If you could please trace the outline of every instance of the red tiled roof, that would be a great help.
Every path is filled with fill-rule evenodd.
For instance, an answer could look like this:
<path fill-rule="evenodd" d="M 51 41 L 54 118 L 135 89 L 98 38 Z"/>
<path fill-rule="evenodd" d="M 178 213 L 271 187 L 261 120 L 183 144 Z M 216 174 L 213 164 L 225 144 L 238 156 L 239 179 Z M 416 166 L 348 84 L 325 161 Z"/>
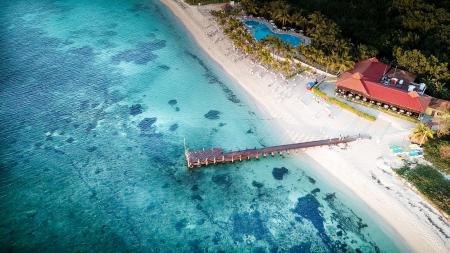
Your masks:
<path fill-rule="evenodd" d="M 344 72 L 340 77 L 338 81 L 337 82 L 337 86 L 344 86 L 345 88 L 353 90 L 358 92 L 364 95 L 368 96 L 367 90 L 365 84 L 364 77 L 359 73 L 351 74 L 353 73 L 348 72 Z"/>
<path fill-rule="evenodd" d="M 380 62 L 375 58 L 371 58 L 357 63 L 354 69 L 342 74 L 337 82 L 337 86 L 340 87 L 355 91 L 367 97 L 375 100 L 393 105 L 419 113 L 424 112 L 430 102 L 431 98 L 427 96 L 422 96 L 415 92 L 409 92 L 391 86 L 387 86 L 380 83 L 379 82 L 382 77 L 390 68 L 390 66 Z"/>
<path fill-rule="evenodd" d="M 367 80 L 376 81 L 380 80 L 385 73 L 390 70 L 390 66 L 381 62 L 377 59 L 374 57 L 359 62 L 355 64 L 355 66 L 351 73 L 359 73 L 363 75 Z"/>
<path fill-rule="evenodd" d="M 421 113 L 426 111 L 427 107 L 431 100 L 431 98 L 427 96 L 420 96 L 416 91 L 409 92 L 380 84 L 371 82 L 369 83 L 371 84 L 366 86 L 368 91 L 369 97 L 379 101 L 387 103 L 408 109 L 412 111 Z"/>

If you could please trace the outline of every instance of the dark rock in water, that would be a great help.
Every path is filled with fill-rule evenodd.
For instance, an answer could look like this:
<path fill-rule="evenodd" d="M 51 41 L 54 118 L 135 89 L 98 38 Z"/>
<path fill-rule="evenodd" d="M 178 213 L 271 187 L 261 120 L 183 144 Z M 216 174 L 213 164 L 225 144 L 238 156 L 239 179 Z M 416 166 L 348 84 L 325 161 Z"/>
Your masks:
<path fill-rule="evenodd" d="M 203 225 L 205 223 L 205 219 L 202 218 L 196 221 L 197 226 L 198 225 Z"/>
<path fill-rule="evenodd" d="M 180 108 L 179 107 L 175 107 L 175 111 L 178 111 L 176 112 L 180 111 Z"/>
<path fill-rule="evenodd" d="M 135 104 L 131 106 L 130 109 L 130 115 L 134 116 L 142 113 L 143 111 L 142 105 L 140 104 Z"/>
<path fill-rule="evenodd" d="M 88 133 L 92 131 L 92 130 L 96 128 L 96 124 L 94 123 L 88 123 L 86 129 L 84 130 Z"/>
<path fill-rule="evenodd" d="M 222 174 L 218 175 L 214 175 L 212 178 L 212 181 L 218 185 L 221 186 L 225 186 L 227 187 L 231 185 L 232 181 L 231 177 L 227 174 Z"/>
<path fill-rule="evenodd" d="M 316 180 L 311 177 L 307 176 L 308 179 L 310 183 L 315 184 L 316 182 Z"/>
<path fill-rule="evenodd" d="M 226 125 L 227 124 L 222 122 L 217 125 L 220 127 L 222 127 Z"/>
<path fill-rule="evenodd" d="M 123 61 L 126 62 L 132 62 L 136 64 L 142 65 L 146 64 L 151 61 L 155 60 L 158 56 L 152 52 L 166 47 L 166 40 L 154 40 L 149 42 L 142 42 L 137 45 L 135 49 L 130 49 L 122 51 L 115 55 L 111 57 L 111 61 L 115 64 L 118 64 Z"/>
<path fill-rule="evenodd" d="M 252 186 L 253 186 L 257 188 L 261 188 L 265 185 L 264 184 L 256 181 L 254 181 L 252 182 Z"/>
<path fill-rule="evenodd" d="M 204 117 L 208 119 L 215 120 L 221 118 L 218 116 L 222 113 L 216 110 L 210 110 L 209 112 L 204 115 Z"/>
<path fill-rule="evenodd" d="M 55 153 L 60 154 L 65 154 L 65 152 L 61 150 L 55 148 L 55 150 L 54 148 Z"/>
<path fill-rule="evenodd" d="M 288 173 L 288 169 L 284 167 L 279 168 L 275 167 L 274 166 L 272 173 L 273 177 L 278 180 L 282 180 L 285 174 L 286 175 Z"/>
<path fill-rule="evenodd" d="M 253 249 L 253 253 L 266 253 L 267 252 L 265 247 L 257 247 Z"/>
<path fill-rule="evenodd" d="M 242 241 L 243 235 L 252 235 L 258 240 L 267 240 L 270 235 L 271 235 L 269 230 L 265 224 L 266 221 L 264 220 L 259 211 L 255 211 L 251 213 L 246 212 L 242 213 L 236 213 L 231 216 L 231 220 L 233 225 L 233 238 L 238 241 Z"/>
<path fill-rule="evenodd" d="M 215 234 L 212 240 L 215 245 L 219 245 L 218 244 L 221 240 L 221 234 L 219 232 L 215 232 Z"/>
<path fill-rule="evenodd" d="M 201 241 L 200 239 L 196 239 L 192 241 L 189 241 L 190 251 L 190 252 L 197 253 L 202 253 L 204 252 L 200 245 L 201 245 Z"/>
<path fill-rule="evenodd" d="M 320 189 L 318 188 L 316 188 L 312 190 L 311 193 L 311 194 L 315 194 L 320 192 Z"/>
<path fill-rule="evenodd" d="M 183 219 L 179 221 L 175 224 L 176 231 L 177 230 L 179 232 L 184 228 L 186 227 L 188 222 L 187 219 Z"/>
<path fill-rule="evenodd" d="M 293 246 L 293 247 L 289 249 L 289 253 L 308 253 L 312 251 L 310 251 L 311 245 L 310 243 L 301 243 L 301 244 Z"/>
<path fill-rule="evenodd" d="M 174 123 L 176 124 L 172 124 L 169 129 L 170 131 L 174 131 L 178 129 L 178 124 Z"/>
<path fill-rule="evenodd" d="M 336 198 L 336 193 L 328 193 L 324 199 L 326 201 L 329 203 L 334 201 Z"/>
<path fill-rule="evenodd" d="M 173 106 L 177 104 L 177 100 L 175 99 L 171 99 L 173 100 L 169 100 L 168 103 L 170 106 Z"/>
<path fill-rule="evenodd" d="M 298 198 L 298 201 L 295 207 L 292 212 L 298 215 L 303 219 L 305 219 L 311 222 L 318 232 L 323 242 L 327 246 L 328 250 L 333 251 L 333 247 L 332 242 L 328 235 L 326 233 L 324 223 L 324 219 L 319 209 L 321 205 L 315 197 L 311 194 L 307 194 L 306 196 Z"/>
<path fill-rule="evenodd" d="M 250 129 L 245 132 L 248 134 L 253 134 L 254 133 L 252 129 Z"/>
<path fill-rule="evenodd" d="M 170 67 L 166 65 L 162 64 L 164 65 L 159 65 L 158 68 L 162 70 L 165 70 L 166 71 L 170 69 Z"/>
<path fill-rule="evenodd" d="M 138 126 L 141 130 L 141 131 L 145 132 L 151 130 L 153 125 L 157 120 L 156 116 L 151 118 L 144 118 L 138 125 Z"/>
<path fill-rule="evenodd" d="M 347 246 L 348 246 L 347 244 L 340 241 L 335 241 L 336 247 L 338 250 L 336 251 L 341 252 L 346 252 L 348 251 Z M 377 252 L 379 252 L 378 250 Z"/>
<path fill-rule="evenodd" d="M 364 228 L 368 227 L 368 225 L 364 223 L 363 223 L 361 218 L 359 218 L 357 222 L 358 228 L 358 230 L 360 230 Z"/>
<path fill-rule="evenodd" d="M 270 248 L 270 253 L 278 253 L 278 248 L 279 250 L 278 246 L 275 245 Z"/>
<path fill-rule="evenodd" d="M 192 201 L 193 200 L 196 200 L 203 201 L 203 199 L 199 194 L 195 194 L 191 196 Z"/>
<path fill-rule="evenodd" d="M 193 191 L 197 191 L 199 189 L 197 184 L 196 184 L 192 186 L 191 189 Z"/>
<path fill-rule="evenodd" d="M 323 225 L 324 220 L 320 212 L 319 207 L 320 209 L 320 204 L 315 197 L 311 194 L 307 194 L 306 196 L 298 198 L 298 201 L 295 207 L 292 211 L 293 212 L 303 218 L 311 221 L 312 223 L 316 228 L 320 232 L 324 232 L 324 223 Z"/>
<path fill-rule="evenodd" d="M 87 150 L 88 152 L 92 152 L 98 149 L 97 148 L 96 146 L 91 146 L 93 147 L 88 147 Z"/>
<path fill-rule="evenodd" d="M 339 231 L 335 234 L 338 236 L 342 236 L 343 234 L 343 232 L 341 231 Z"/>
<path fill-rule="evenodd" d="M 66 142 L 69 143 L 73 143 L 74 139 L 73 137 L 69 137 L 67 140 L 66 138 Z"/>

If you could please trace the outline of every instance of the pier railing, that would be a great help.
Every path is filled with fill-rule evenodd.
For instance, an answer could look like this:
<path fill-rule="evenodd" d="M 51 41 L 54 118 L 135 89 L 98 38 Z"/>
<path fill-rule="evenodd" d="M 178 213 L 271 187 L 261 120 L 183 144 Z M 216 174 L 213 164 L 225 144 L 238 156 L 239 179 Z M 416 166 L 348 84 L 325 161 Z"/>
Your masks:
<path fill-rule="evenodd" d="M 248 149 L 236 151 L 224 152 L 224 150 L 220 148 L 215 148 L 204 150 L 197 150 L 193 151 L 185 150 L 185 156 L 188 168 L 191 168 L 212 165 L 226 163 L 232 163 L 237 161 L 248 160 L 252 158 L 258 159 L 261 157 L 273 156 L 278 153 L 280 156 L 284 153 L 288 154 L 292 151 L 321 146 L 328 146 L 349 143 L 361 139 L 370 139 L 370 136 L 366 135 L 357 135 L 353 136 L 349 136 L 311 141 L 306 142 L 273 146 L 260 148 Z"/>

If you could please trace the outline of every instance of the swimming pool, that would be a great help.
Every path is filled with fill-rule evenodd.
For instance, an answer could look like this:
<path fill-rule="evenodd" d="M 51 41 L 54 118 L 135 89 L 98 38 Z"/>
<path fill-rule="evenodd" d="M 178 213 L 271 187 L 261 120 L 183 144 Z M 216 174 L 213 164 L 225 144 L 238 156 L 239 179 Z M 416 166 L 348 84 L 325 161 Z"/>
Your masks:
<path fill-rule="evenodd" d="M 253 35 L 257 41 L 259 41 L 267 37 L 268 36 L 276 36 L 288 43 L 289 43 L 294 46 L 297 46 L 303 42 L 300 38 L 289 34 L 285 34 L 277 33 L 273 32 L 266 24 L 256 21 L 252 20 L 248 20 L 244 22 L 244 24 L 251 29 Z"/>

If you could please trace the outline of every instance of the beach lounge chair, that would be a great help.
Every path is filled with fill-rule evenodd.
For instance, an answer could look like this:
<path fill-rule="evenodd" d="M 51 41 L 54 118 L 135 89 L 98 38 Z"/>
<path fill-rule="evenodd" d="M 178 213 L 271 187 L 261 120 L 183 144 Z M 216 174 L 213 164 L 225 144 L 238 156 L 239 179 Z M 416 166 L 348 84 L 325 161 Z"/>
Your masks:
<path fill-rule="evenodd" d="M 422 152 L 418 150 L 410 150 L 412 151 L 408 151 L 410 152 L 408 153 L 410 157 L 416 157 L 414 158 L 419 157 L 423 157 L 423 152 Z"/>
<path fill-rule="evenodd" d="M 401 147 L 397 145 L 393 144 L 392 144 L 389 146 L 391 151 L 394 155 L 399 155 L 404 154 L 406 153 L 404 149 Z"/>

